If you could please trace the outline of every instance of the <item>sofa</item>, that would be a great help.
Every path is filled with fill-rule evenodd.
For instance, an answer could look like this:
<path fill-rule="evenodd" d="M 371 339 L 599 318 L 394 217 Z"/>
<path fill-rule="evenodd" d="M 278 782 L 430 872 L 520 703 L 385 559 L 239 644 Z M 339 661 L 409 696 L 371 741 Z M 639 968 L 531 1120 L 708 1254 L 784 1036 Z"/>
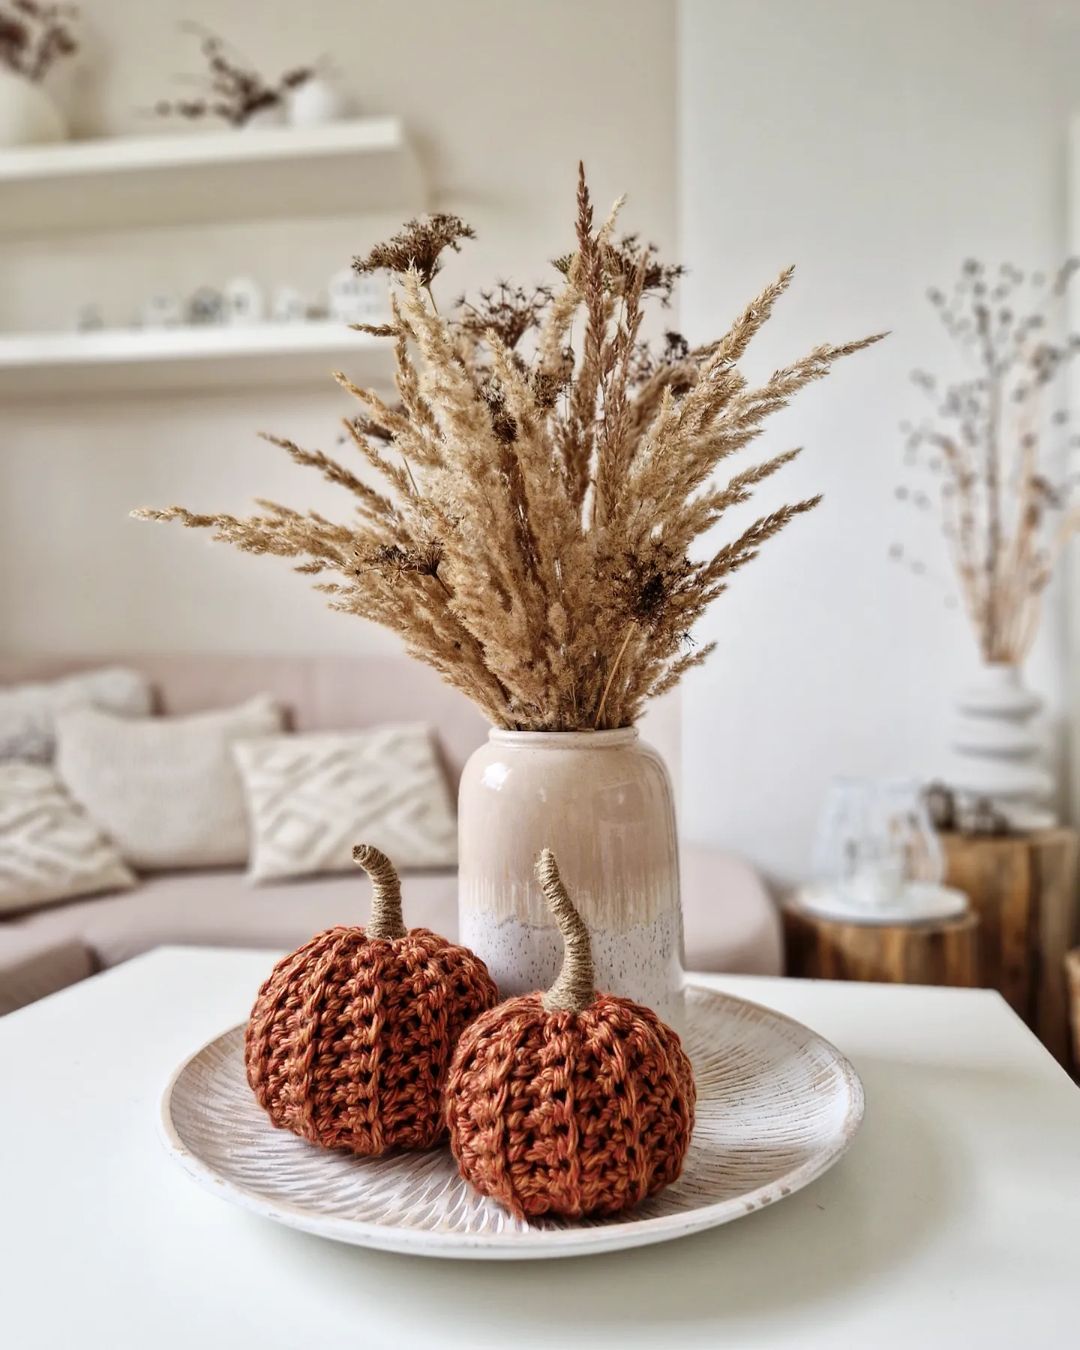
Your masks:
<path fill-rule="evenodd" d="M 367 895 L 354 874 L 253 886 L 240 868 L 145 875 L 135 889 L 65 902 L 0 922 L 0 1013 L 8 1012 L 88 976 L 161 945 L 180 944 L 292 949 L 325 926 L 363 922 Z M 103 665 L 127 665 L 143 671 L 152 683 L 159 713 L 180 714 L 238 704 L 255 693 L 269 692 L 285 710 L 289 727 L 299 732 L 361 728 L 391 721 L 425 721 L 435 727 L 440 755 L 455 786 L 465 761 L 487 733 L 482 715 L 426 667 L 400 656 L 312 657 L 161 655 L 79 658 L 0 656 L 0 684 L 44 680 Z M 681 860 L 687 963 L 690 969 L 776 974 L 782 969 L 781 925 L 767 888 L 752 867 L 732 854 L 685 844 Z M 405 877 L 409 923 L 455 936 L 457 928 L 455 873 L 417 872 Z M 679 742 L 678 699 L 669 695 L 647 716 L 642 734 L 664 755 L 678 782 Z"/>

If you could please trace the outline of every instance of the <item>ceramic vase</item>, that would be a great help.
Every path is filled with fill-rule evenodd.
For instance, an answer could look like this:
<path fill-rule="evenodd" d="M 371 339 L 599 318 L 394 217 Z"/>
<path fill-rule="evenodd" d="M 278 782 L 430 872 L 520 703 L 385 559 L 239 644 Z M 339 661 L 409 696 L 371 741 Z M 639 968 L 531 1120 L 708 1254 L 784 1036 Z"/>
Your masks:
<path fill-rule="evenodd" d="M 683 935 L 674 804 L 670 779 L 661 757 L 640 740 L 635 727 L 601 732 L 519 732 L 492 730 L 487 743 L 472 755 L 462 775 L 459 800 L 459 938 L 483 958 L 504 997 L 550 987 L 562 960 L 562 943 L 535 879 L 534 866 L 541 848 L 551 848 L 591 934 L 598 988 L 641 1002 L 677 1028 L 683 1024 Z"/>
<path fill-rule="evenodd" d="M 1026 687 L 1020 667 L 1005 663 L 985 663 L 977 677 L 957 696 L 952 737 L 953 761 L 949 784 L 967 797 L 987 799 L 1017 831 L 1047 828 L 1057 821 L 1052 805 L 1056 785 L 1046 763 L 1046 749 L 1039 719 L 1043 700 Z"/>
<path fill-rule="evenodd" d="M 0 147 L 14 147 L 51 143 L 66 140 L 67 130 L 63 117 L 52 98 L 42 86 L 10 71 L 0 69 Z"/>
<path fill-rule="evenodd" d="M 318 75 L 314 75 L 289 91 L 287 102 L 287 118 L 290 125 L 297 127 L 311 127 L 325 125 L 341 120 L 346 113 L 346 101 L 340 88 L 328 78 Z"/>

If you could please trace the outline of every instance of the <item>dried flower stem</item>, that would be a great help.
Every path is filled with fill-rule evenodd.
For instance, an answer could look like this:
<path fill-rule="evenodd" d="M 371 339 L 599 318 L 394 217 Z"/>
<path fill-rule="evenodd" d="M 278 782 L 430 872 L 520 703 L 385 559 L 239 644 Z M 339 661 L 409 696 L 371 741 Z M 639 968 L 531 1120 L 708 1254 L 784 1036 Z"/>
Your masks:
<path fill-rule="evenodd" d="M 632 636 L 633 636 L 637 626 L 635 620 L 631 620 L 622 643 L 611 664 L 611 668 L 604 686 L 594 723 L 594 728 L 599 727 L 610 690 L 620 663 Z"/>

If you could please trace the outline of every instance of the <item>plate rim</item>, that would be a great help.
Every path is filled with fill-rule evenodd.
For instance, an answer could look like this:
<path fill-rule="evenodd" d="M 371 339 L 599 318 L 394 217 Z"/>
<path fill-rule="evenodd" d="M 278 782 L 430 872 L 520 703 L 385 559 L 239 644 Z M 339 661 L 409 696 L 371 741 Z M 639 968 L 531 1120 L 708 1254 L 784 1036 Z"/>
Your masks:
<path fill-rule="evenodd" d="M 173 1121 L 171 1107 L 177 1085 L 190 1066 L 212 1046 L 243 1029 L 246 1023 L 236 1023 L 211 1037 L 184 1058 L 169 1077 L 158 1101 L 157 1130 L 163 1146 L 181 1168 L 206 1190 L 246 1211 L 295 1229 L 352 1246 L 445 1259 L 519 1260 L 548 1259 L 605 1253 L 677 1239 L 729 1223 L 793 1195 L 823 1175 L 848 1151 L 865 1117 L 865 1092 L 861 1079 L 848 1058 L 830 1040 L 797 1019 L 758 1002 L 688 980 L 684 992 L 751 1009 L 814 1040 L 832 1056 L 847 1092 L 847 1109 L 833 1145 L 779 1178 L 774 1178 L 749 1191 L 690 1210 L 644 1218 L 571 1228 L 534 1229 L 494 1234 L 476 1234 L 417 1229 L 357 1219 L 318 1215 L 288 1200 L 271 1200 L 221 1173 L 185 1145 Z"/>

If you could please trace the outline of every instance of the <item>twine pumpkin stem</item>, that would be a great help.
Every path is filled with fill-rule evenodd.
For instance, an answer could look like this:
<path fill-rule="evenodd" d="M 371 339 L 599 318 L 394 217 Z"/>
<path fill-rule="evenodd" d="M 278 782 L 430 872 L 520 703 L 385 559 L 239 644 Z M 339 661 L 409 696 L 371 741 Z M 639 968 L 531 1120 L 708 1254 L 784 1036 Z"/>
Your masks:
<path fill-rule="evenodd" d="M 384 939 L 396 939 L 406 936 L 407 932 L 403 919 L 400 880 L 395 867 L 386 855 L 372 845 L 360 844 L 353 849 L 353 859 L 370 877 L 372 884 L 372 897 L 370 918 L 366 928 L 367 936 Z"/>
<path fill-rule="evenodd" d="M 595 975 L 589 931 L 570 898 L 562 881 L 554 854 L 548 849 L 544 849 L 537 860 L 536 874 L 547 902 L 557 921 L 564 942 L 564 955 L 561 970 L 555 982 L 542 999 L 545 1011 L 566 1010 L 579 1014 L 595 1000 Z"/>

